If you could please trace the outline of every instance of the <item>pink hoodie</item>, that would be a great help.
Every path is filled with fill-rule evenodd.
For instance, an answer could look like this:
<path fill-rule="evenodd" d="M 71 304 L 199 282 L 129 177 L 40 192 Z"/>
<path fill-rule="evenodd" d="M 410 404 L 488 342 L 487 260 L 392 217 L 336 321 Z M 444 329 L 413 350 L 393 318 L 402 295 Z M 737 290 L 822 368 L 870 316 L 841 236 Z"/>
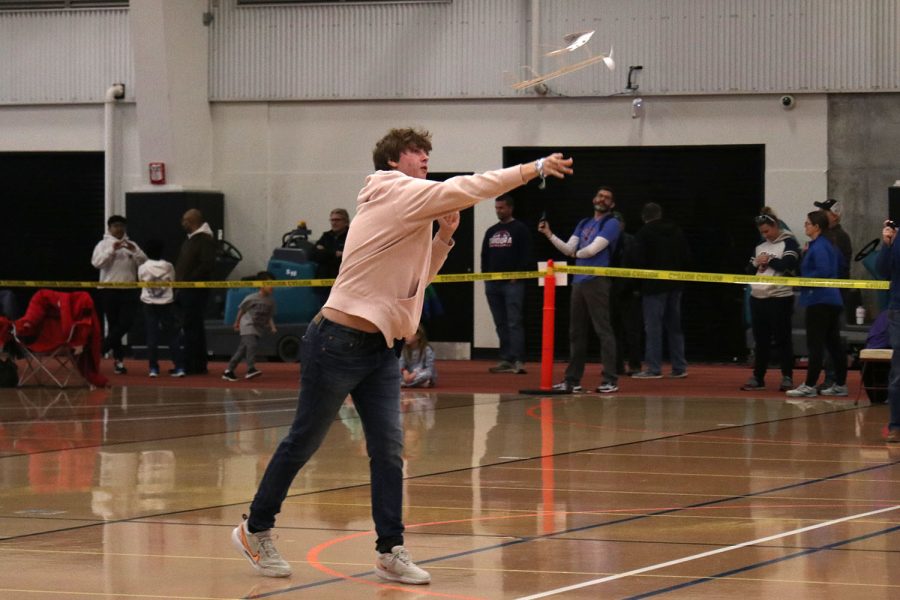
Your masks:
<path fill-rule="evenodd" d="M 394 340 L 415 333 L 421 317 L 425 289 L 442 266 L 452 246 L 444 243 L 436 236 L 432 240 L 432 222 L 440 216 L 472 206 L 480 201 L 498 196 L 525 183 L 518 165 L 475 175 L 454 177 L 442 183 L 411 177 L 397 171 L 377 171 L 368 177 L 358 197 L 357 212 L 349 228 L 339 273 L 325 306 L 366 319 L 377 326 L 384 336 L 388 346 L 393 346 Z"/>

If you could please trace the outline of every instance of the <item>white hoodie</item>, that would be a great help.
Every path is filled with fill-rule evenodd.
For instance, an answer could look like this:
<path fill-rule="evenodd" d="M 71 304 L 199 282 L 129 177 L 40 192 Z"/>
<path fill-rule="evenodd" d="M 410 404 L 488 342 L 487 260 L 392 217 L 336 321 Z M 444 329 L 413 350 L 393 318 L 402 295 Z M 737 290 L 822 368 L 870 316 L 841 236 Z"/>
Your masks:
<path fill-rule="evenodd" d="M 175 273 L 173 265 L 169 262 L 164 260 L 147 260 L 138 269 L 138 277 L 140 281 L 175 281 Z M 172 303 L 174 299 L 173 287 L 160 287 L 158 288 L 142 288 L 141 297 L 141 301 L 146 304 L 154 304 L 159 305 Z"/>
<path fill-rule="evenodd" d="M 146 256 L 136 243 L 124 235 L 121 241 L 127 241 L 135 246 L 133 251 L 123 247 L 116 249 L 115 244 L 120 240 L 107 232 L 94 249 L 91 262 L 94 267 L 100 270 L 99 282 L 136 282 L 136 268 L 147 260 Z"/>

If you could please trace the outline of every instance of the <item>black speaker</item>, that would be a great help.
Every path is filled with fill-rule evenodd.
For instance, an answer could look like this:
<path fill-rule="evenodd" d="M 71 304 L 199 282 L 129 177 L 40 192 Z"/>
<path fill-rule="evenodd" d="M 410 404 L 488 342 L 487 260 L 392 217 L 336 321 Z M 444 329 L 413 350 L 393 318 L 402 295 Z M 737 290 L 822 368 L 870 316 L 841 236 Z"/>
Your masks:
<path fill-rule="evenodd" d="M 126 210 L 128 235 L 140 246 L 152 238 L 163 242 L 163 258 L 175 264 L 182 243 L 186 238 L 186 233 L 181 226 L 181 218 L 188 209 L 197 209 L 201 211 L 205 220 L 209 225 L 217 239 L 224 239 L 224 195 L 220 192 L 179 191 L 175 192 L 126 192 Z"/>
<path fill-rule="evenodd" d="M 887 217 L 896 223 L 900 222 L 900 186 L 892 186 L 888 188 L 888 213 Z M 884 217 L 880 217 L 879 222 L 884 220 Z"/>

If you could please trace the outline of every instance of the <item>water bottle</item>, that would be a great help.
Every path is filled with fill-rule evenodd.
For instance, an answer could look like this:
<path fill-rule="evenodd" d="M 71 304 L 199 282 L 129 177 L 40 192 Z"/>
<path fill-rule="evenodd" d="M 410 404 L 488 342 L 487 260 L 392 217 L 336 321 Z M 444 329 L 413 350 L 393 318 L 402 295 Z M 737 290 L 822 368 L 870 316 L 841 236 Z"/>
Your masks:
<path fill-rule="evenodd" d="M 865 322 L 866 311 L 864 307 L 861 305 L 856 308 L 855 313 L 856 325 L 861 325 Z"/>

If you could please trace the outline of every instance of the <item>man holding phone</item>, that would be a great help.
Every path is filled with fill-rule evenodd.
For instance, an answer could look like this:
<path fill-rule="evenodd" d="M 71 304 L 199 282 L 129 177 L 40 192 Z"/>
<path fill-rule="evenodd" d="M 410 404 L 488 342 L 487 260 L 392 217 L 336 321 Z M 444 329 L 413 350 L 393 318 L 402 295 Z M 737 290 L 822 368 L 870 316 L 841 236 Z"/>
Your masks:
<path fill-rule="evenodd" d="M 877 259 L 877 270 L 885 277 L 890 278 L 888 314 L 888 328 L 892 353 L 891 364 L 888 385 L 888 398 L 890 413 L 886 442 L 891 443 L 900 443 L 900 243 L 895 243 L 897 236 L 897 228 L 895 222 L 886 219 L 882 232 L 883 245 Z"/>

